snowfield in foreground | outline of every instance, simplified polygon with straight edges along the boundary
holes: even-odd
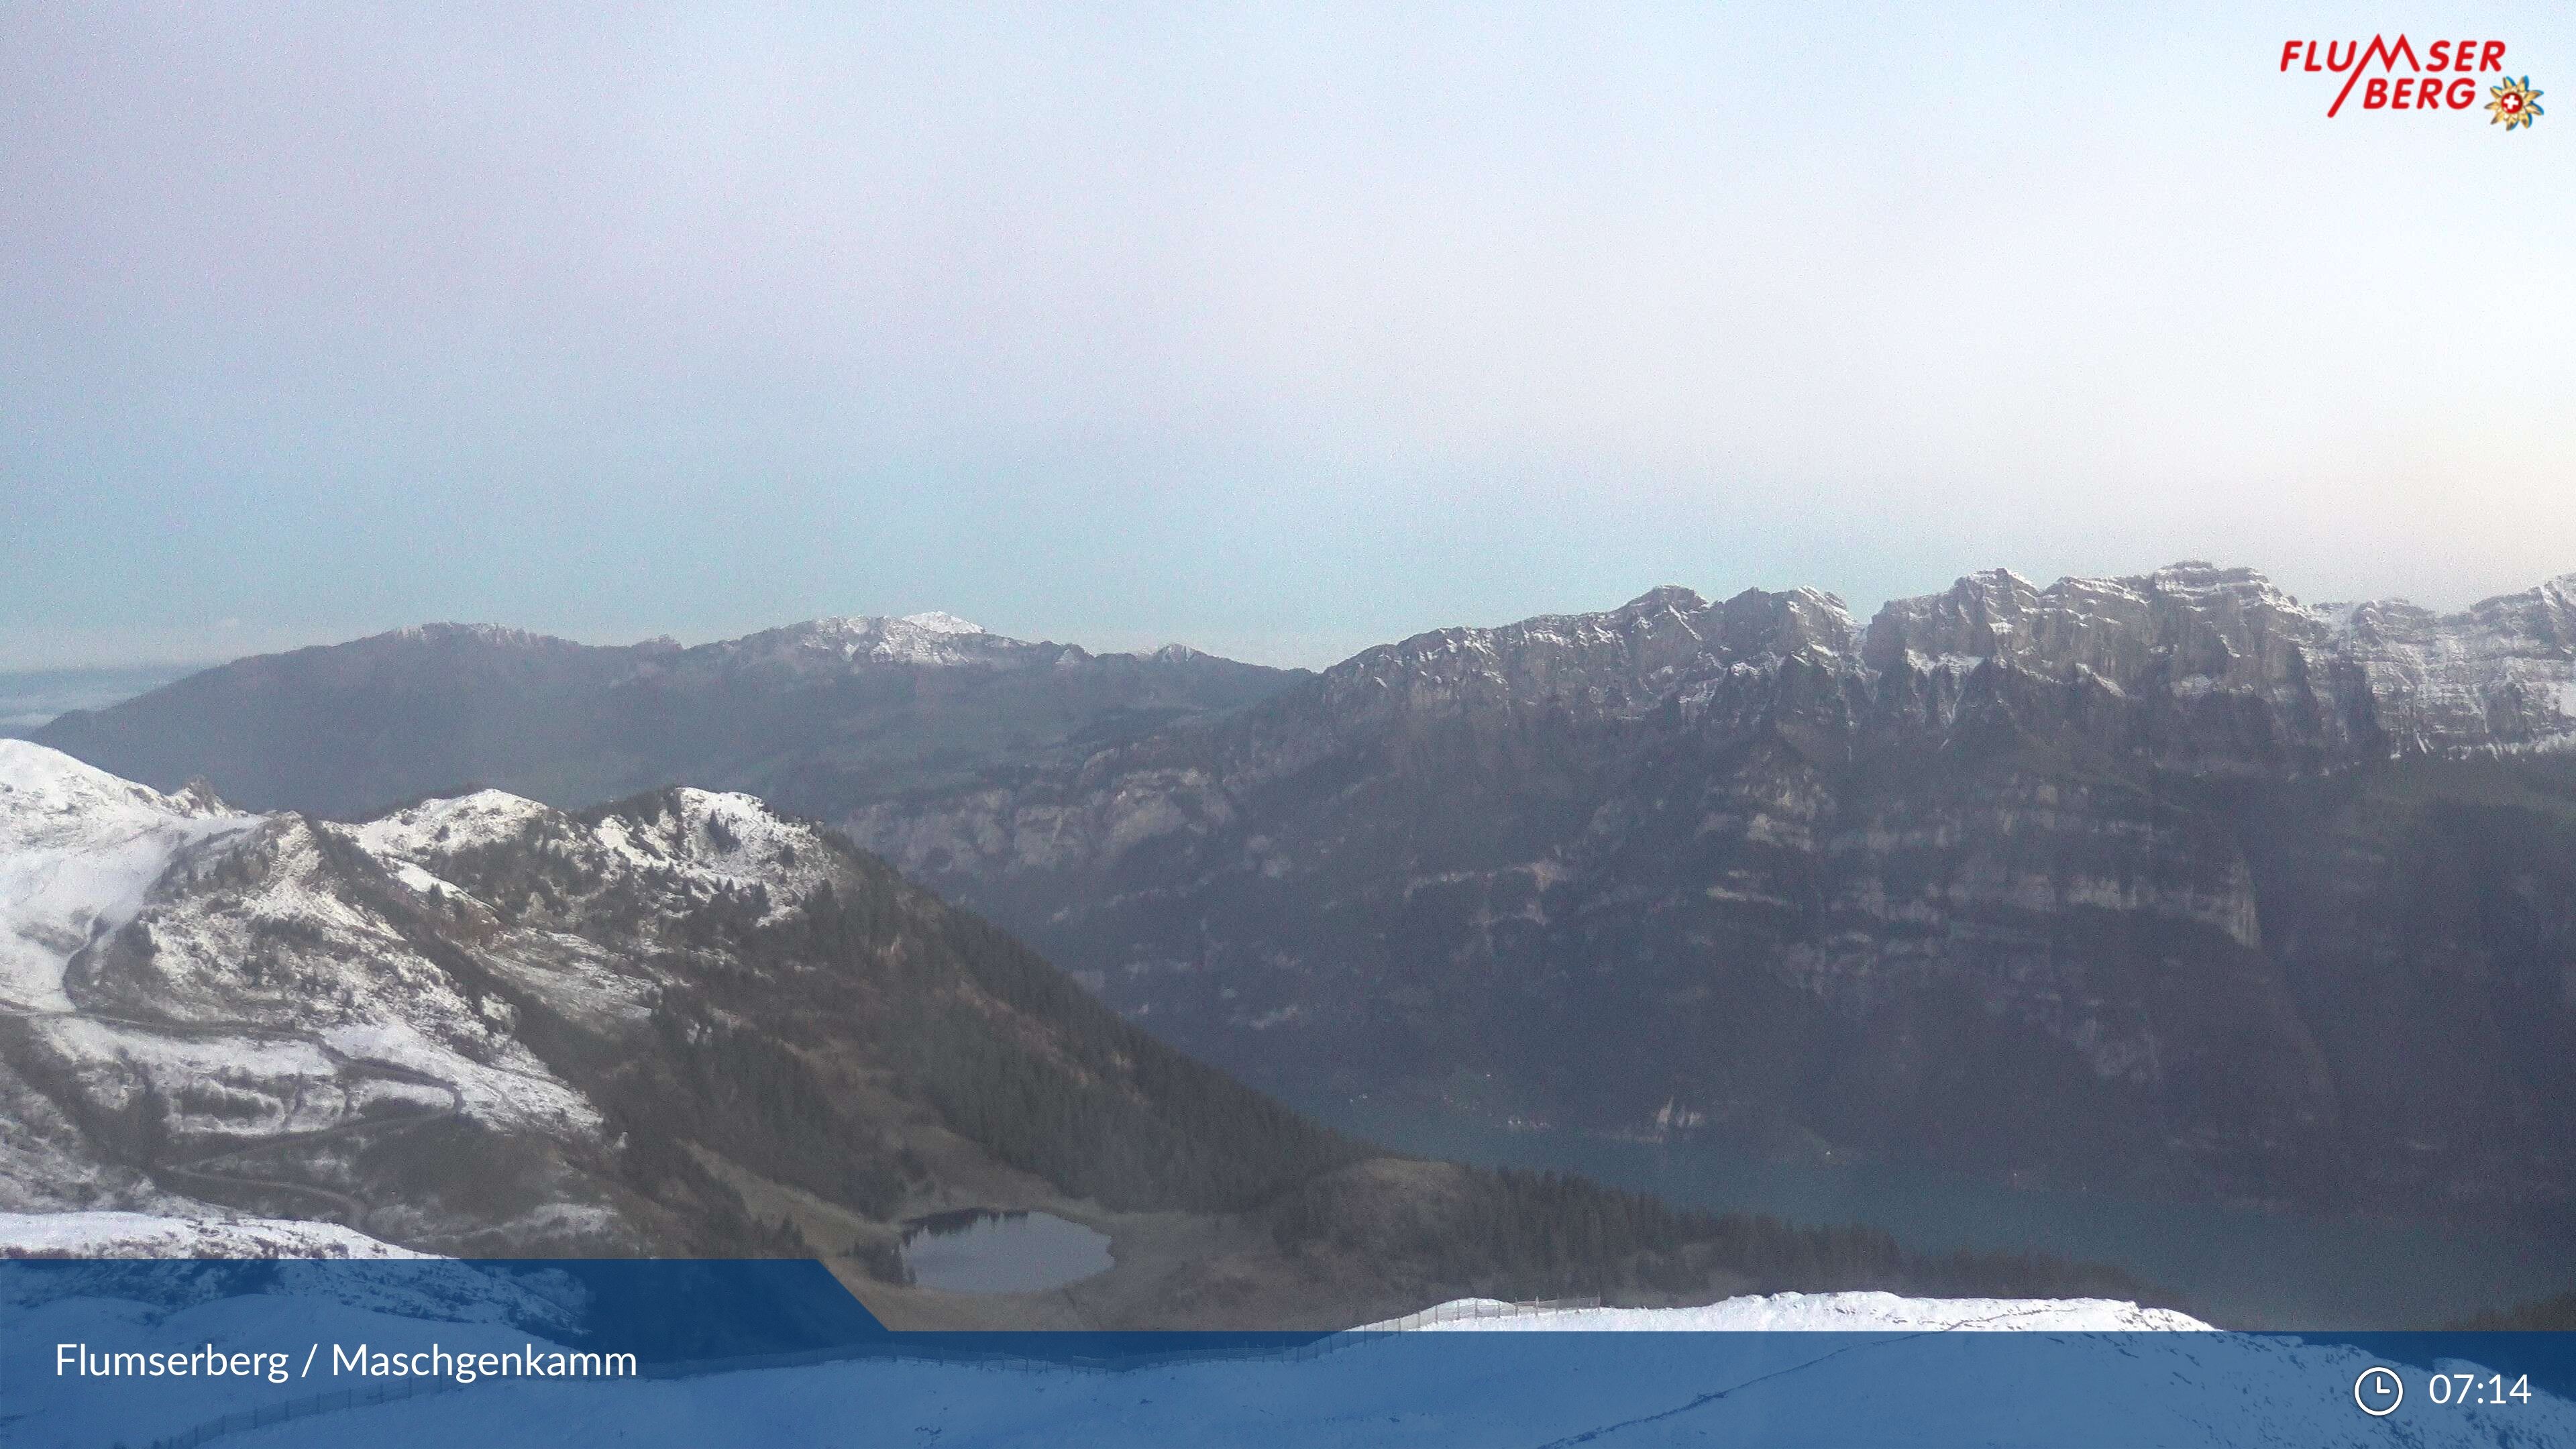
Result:
[[[0,1257],[107,1259],[266,1259],[271,1258],[416,1259],[434,1256],[390,1245],[336,1224],[263,1218],[172,1217],[119,1211],[85,1211],[58,1213],[0,1213]]]
[[[2358,1348],[2232,1333],[1393,1334],[1305,1361],[1251,1360],[1178,1364],[1120,1372],[877,1361],[539,1389],[503,1384],[256,1430],[223,1442],[248,1448],[366,1443],[599,1446],[909,1443],[1077,1449],[1166,1445],[1354,1449],[1391,1445],[1500,1449],[1643,1446],[2088,1446],[2105,1449],[2241,1446],[2513,1446],[2576,1444],[2576,1406],[2545,1391],[2506,1405],[2429,1404],[2425,1365],[2408,1365],[2409,1403],[2389,1419],[2363,1416],[2349,1398],[2356,1375],[2376,1361]]]
[[[2088,1332],[2215,1331],[2211,1325],[2175,1310],[2144,1308],[2127,1301],[2099,1299],[1917,1299],[1883,1292],[1787,1293],[1738,1297],[1705,1306],[1667,1309],[1601,1308],[1529,1311],[1492,1299],[1458,1299],[1405,1319],[1369,1325],[1368,1330],[1510,1331],[1533,1332],[1595,1331],[1850,1332],[1955,1330]]]
[[[598,1446],[908,1443],[1079,1449],[1114,1446],[1437,1446],[1567,1449],[1576,1444],[2153,1446],[2512,1446],[2576,1445],[2576,1407],[2543,1386],[2508,1402],[2433,1400],[2430,1373],[2470,1374],[2468,1362],[2401,1363],[2411,1393],[2398,1414],[2368,1418],[2351,1401],[2355,1377],[2383,1361],[2353,1345],[2230,1332],[2092,1331],[2192,1321],[2104,1301],[1910,1300],[1880,1293],[1744,1298],[1695,1310],[1587,1310],[1501,1321],[1527,1327],[1835,1328],[1845,1332],[1569,1332],[1348,1334],[1317,1354],[1264,1351],[1107,1371],[1061,1362],[978,1363],[868,1354],[797,1367],[765,1359],[613,1381],[481,1380],[453,1391],[373,1405],[333,1397],[388,1385],[322,1368],[284,1381],[191,1379],[97,1382],[33,1373],[13,1390],[9,1442],[44,1448],[151,1442],[238,1413],[221,1443],[241,1449],[383,1443]],[[55,1345],[221,1347],[286,1352],[290,1364],[361,1342],[388,1352],[503,1350],[548,1343],[542,1302],[499,1303],[471,1265],[435,1263],[456,1282],[419,1284],[395,1265],[284,1265],[270,1290],[170,1307],[90,1292],[39,1295],[0,1323],[0,1358],[44,1363]],[[2005,1325],[2050,1332],[1978,1332]]]

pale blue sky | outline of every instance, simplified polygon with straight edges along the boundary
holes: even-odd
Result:
[[[715,636],[819,614],[948,609],[1007,632],[1123,648],[1176,639],[1249,658],[1308,665],[1426,627],[1611,605],[1659,583],[1829,587],[1862,608],[1996,564],[2044,578],[2201,556],[2259,565],[2308,598],[2400,594],[2451,605],[2576,569],[2576,12],[2565,6],[1823,7],[717,7],[187,6],[0,9],[0,668],[207,658],[445,618],[501,621],[595,640]],[[2332,84],[2275,70],[2284,39],[2368,36],[2503,38],[2552,113],[2509,136],[2475,113],[2325,113]]]

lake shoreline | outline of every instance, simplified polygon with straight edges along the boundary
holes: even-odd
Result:
[[[1736,1147],[1688,1140],[1655,1142],[1509,1125],[1463,1109],[1346,1099],[1296,1101],[1295,1105],[1336,1128],[1395,1150],[1497,1167],[1569,1172],[1686,1207],[1774,1216],[1800,1223],[1856,1222],[1888,1231],[1912,1249],[2032,1252],[2110,1264],[2181,1296],[2194,1312],[2230,1328],[2326,1332],[2436,1328],[2476,1313],[2576,1289],[2576,1234],[2545,1223],[2306,1216],[2227,1203],[2133,1199],[2097,1191],[2015,1185],[1945,1169],[1872,1161],[1830,1164],[1759,1156]]]

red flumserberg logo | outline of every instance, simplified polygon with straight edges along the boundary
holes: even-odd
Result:
[[[2295,40],[2284,42],[2279,61],[2279,71],[2337,75],[2342,81],[2326,115],[2336,117],[2359,88],[2361,110],[2470,111],[2478,108],[2483,93],[2490,124],[2502,124],[2507,131],[2530,127],[2544,112],[2529,78],[2504,74],[2507,43],[2493,40],[2438,40],[2418,51],[2404,33],[2391,39],[2375,34],[2368,42]]]

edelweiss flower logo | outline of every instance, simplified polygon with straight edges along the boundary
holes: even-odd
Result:
[[[2494,98],[2484,107],[2492,113],[2491,124],[2502,123],[2508,131],[2518,127],[2529,127],[2544,111],[2537,101],[2542,92],[2532,89],[2527,76],[2520,79],[2507,78],[2492,88],[2491,93]]]

